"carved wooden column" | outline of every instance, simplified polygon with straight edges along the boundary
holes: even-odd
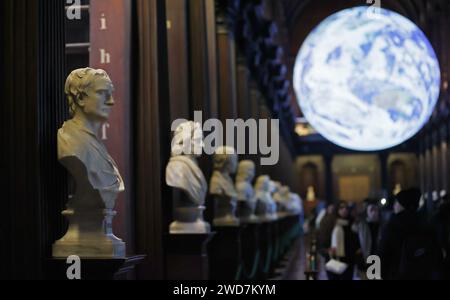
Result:
[[[333,155],[327,155],[329,154],[325,155],[324,154],[323,160],[324,158],[325,172],[325,200],[330,203],[334,201],[333,188],[333,171],[332,169]]]
[[[441,171],[442,165],[441,167],[440,145],[439,132],[437,128],[434,128],[434,130],[432,136],[432,151],[431,149],[432,157],[432,170],[433,180],[432,197],[433,201],[437,201],[437,196],[438,198],[441,188]]]
[[[448,190],[446,191],[450,192],[450,153],[450,149],[448,149],[450,144],[450,122],[446,121],[446,123],[444,124],[447,133],[445,143],[446,141],[447,146],[446,157],[446,163],[447,177],[444,179],[448,188]]]
[[[261,117],[260,106],[260,102],[262,101],[262,97],[257,85],[255,81],[252,80],[250,83],[250,116],[253,118],[259,119]]]
[[[388,191],[388,184],[389,180],[388,176],[388,154],[384,152],[382,152],[378,154],[380,162],[381,178],[381,188],[383,191],[387,191],[387,193],[389,196],[392,192],[393,191]]]
[[[430,134],[431,133],[427,132],[425,134],[425,188],[426,186],[424,193],[427,200],[426,204],[429,209],[432,202],[432,198],[433,182],[432,177],[433,179],[432,168],[432,161],[431,144],[432,146]]]
[[[189,34],[188,30],[189,26],[189,18],[187,9],[189,0],[166,0],[167,22],[168,63],[169,67],[168,71],[170,91],[170,112],[171,120],[175,120],[181,118],[187,119],[191,117],[190,100],[190,79],[189,56]]]
[[[242,119],[246,121],[252,118],[250,109],[251,105],[250,92],[250,73],[246,64],[245,56],[239,55],[237,62],[237,118]],[[242,133],[245,134],[245,144],[246,154],[240,156],[240,160],[248,159],[252,159],[253,155],[249,154],[250,145],[249,132],[247,131]]]
[[[444,170],[446,171],[445,176],[443,173],[443,179],[445,188],[449,193],[450,185],[450,156],[449,158],[450,152],[448,148],[450,135],[450,129],[448,124],[450,117],[450,90],[449,86],[450,74],[450,40],[449,36],[445,32],[445,30],[441,30],[442,40],[442,56],[441,60],[442,70],[442,87],[441,94],[445,103],[445,108],[444,121],[442,126],[443,128],[442,130],[445,134],[443,139],[443,162],[446,162],[443,166]],[[443,4],[441,20],[441,24],[442,28],[448,28],[450,25],[450,2],[448,2]],[[445,146],[445,153],[444,151]]]
[[[230,31],[226,22],[226,13],[227,1],[220,0],[218,1],[217,20],[217,37],[219,84],[219,119],[225,124],[225,119],[236,119],[237,115],[237,101],[236,78],[236,45],[231,31]]]
[[[426,181],[425,162],[425,147],[424,136],[422,132],[419,137],[419,153],[418,157],[419,161],[419,176],[420,188],[423,193],[425,193],[426,189]]]
[[[216,116],[217,114],[217,88],[218,84],[216,42],[215,29],[216,31],[214,0],[189,0],[188,2],[190,37],[190,66],[191,70],[190,77],[192,110],[202,111],[204,120]]]
[[[250,107],[251,103],[250,98],[250,86],[249,88],[250,73],[246,64],[245,57],[239,55],[237,61],[237,102],[238,114],[237,112],[238,117],[245,120],[249,119],[251,114]]]
[[[210,76],[209,78],[210,90],[210,118],[219,118],[219,112],[218,95],[219,91],[218,72],[217,59],[218,61],[217,52],[217,43],[216,20],[216,5],[215,7],[216,0],[204,0],[205,4],[206,22],[206,36],[208,41],[207,45],[208,51],[208,68]]]
[[[163,164],[169,160],[171,135],[170,128],[170,113],[169,102],[164,100],[169,98],[168,86],[167,45],[166,41],[167,29],[165,10],[165,2],[157,0],[135,0],[136,39],[139,56],[137,57],[134,71],[136,78],[136,92],[134,96],[136,100],[136,157],[136,252],[148,255],[147,259],[138,269],[139,279],[164,279],[164,260],[163,237],[169,226],[171,211],[167,207],[170,201],[170,190],[165,186],[161,186],[164,176],[164,169]]]
[[[446,3],[441,3],[440,11],[437,13],[436,20],[438,44],[438,55],[440,64],[441,72],[441,92],[439,102],[439,109],[441,120],[445,122],[449,117],[450,113],[448,88],[449,80],[449,52],[448,54],[449,46],[449,41],[448,34],[441,28],[447,28],[450,24],[449,20],[448,7],[449,5]]]
[[[217,57],[218,53],[216,39],[216,21],[215,0],[188,0],[187,7],[188,12],[189,30],[189,64],[190,104],[189,109],[190,117],[193,118],[194,111],[202,111],[203,120],[211,118],[218,118],[219,114],[218,101],[218,70]],[[199,159],[199,164],[208,179],[212,172],[212,162],[211,157],[203,156]],[[207,207],[208,211],[211,208]]]
[[[0,114],[0,135],[4,143],[2,147],[3,152],[0,157],[2,190],[2,209],[0,213],[0,252],[2,259],[0,270],[0,278],[19,279],[44,279],[44,259],[51,256],[51,244],[60,237],[64,231],[64,220],[61,213],[67,200],[67,176],[57,160],[56,133],[69,114],[64,94],[65,70],[65,16],[64,1],[34,0],[2,0],[0,6],[0,32],[2,52],[0,56],[3,78],[0,83],[3,93]]]
[[[217,108],[217,75],[215,21],[215,15],[214,0],[166,0],[168,43],[168,50],[170,85],[170,95],[172,118],[194,118],[194,110],[202,111],[204,120],[216,114]]]
[[[444,95],[446,103],[447,101],[447,106],[450,110],[450,57],[450,37],[446,34],[444,30],[442,30],[443,37],[444,51],[444,57],[443,55],[444,63],[445,68],[443,74],[443,88],[445,92]],[[447,2],[447,4],[444,8],[444,28],[449,28],[450,24],[450,2]],[[450,118],[447,116],[446,121]]]
[[[199,34],[197,31],[198,26],[194,24],[190,27],[190,20],[189,7],[199,3],[198,1],[180,0],[165,0],[166,7],[167,45],[168,70],[169,88],[169,99],[168,99],[170,115],[169,116],[171,122],[180,119],[192,120],[194,116],[194,106],[204,102],[207,97],[207,90],[205,86],[204,74],[205,70],[197,64],[204,62],[201,60],[194,63],[198,66],[192,67],[191,60],[197,53],[191,54],[190,48],[191,40],[196,40]],[[166,200],[167,205],[169,224],[173,219],[173,209],[172,204],[180,199],[181,193],[171,189]],[[196,105],[193,104],[192,93],[197,97]],[[198,77],[192,78],[194,72],[198,73]],[[165,131],[170,131],[170,128],[166,128]],[[161,163],[164,165],[167,161]]]
[[[441,189],[447,192],[449,187],[448,182],[448,158],[447,160],[448,154],[448,140],[447,142],[448,135],[447,128],[444,124],[440,129],[440,163],[441,171],[439,175],[439,177],[441,185]]]

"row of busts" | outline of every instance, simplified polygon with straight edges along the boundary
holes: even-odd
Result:
[[[197,160],[201,153],[194,150],[202,144],[202,133],[200,125],[193,122],[187,122],[180,125],[176,130],[172,145],[172,156],[166,170],[166,183],[180,195],[174,198],[174,221],[170,227],[170,234],[210,233],[210,225],[204,221],[203,214],[205,207],[205,200],[208,193],[214,208],[213,225],[219,227],[236,227],[246,223],[257,223],[274,221],[288,215],[299,215],[302,211],[302,200],[297,194],[291,193],[290,188],[272,180],[266,175],[259,176],[254,183],[256,167],[253,161],[249,160],[238,161],[238,156],[234,148],[223,146],[216,149],[213,158],[214,166],[208,189],[207,183],[203,174],[198,165]]]
[[[265,221],[274,221],[281,217],[289,215],[296,215],[302,212],[302,200],[297,194],[291,193],[290,188],[281,184],[280,182],[272,181],[268,175],[262,175],[258,177],[253,186],[253,180],[255,176],[255,165],[253,161],[245,160],[240,162],[236,178],[236,185],[238,208],[238,218],[245,223],[249,223]]]

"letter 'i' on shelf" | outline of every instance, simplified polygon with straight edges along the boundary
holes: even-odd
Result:
[[[105,14],[102,14],[101,17],[100,22],[101,20],[101,25],[100,30],[107,30],[106,19]]]

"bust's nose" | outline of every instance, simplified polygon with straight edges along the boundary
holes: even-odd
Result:
[[[113,106],[115,103],[114,99],[111,95],[111,97],[109,97],[105,103],[106,105]]]

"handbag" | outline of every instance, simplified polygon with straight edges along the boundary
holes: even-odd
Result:
[[[347,270],[348,266],[347,264],[339,261],[335,259],[331,259],[331,260],[327,262],[325,266],[326,270],[327,271],[333,273],[337,275],[341,275]]]

